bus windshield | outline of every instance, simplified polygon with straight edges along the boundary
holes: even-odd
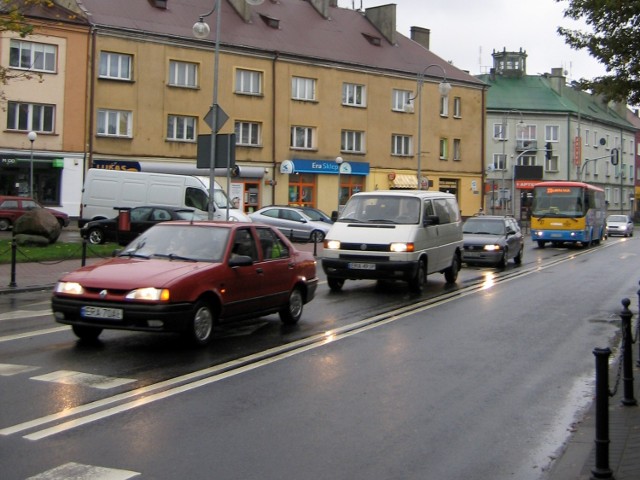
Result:
[[[585,200],[582,187],[561,186],[543,186],[534,188],[534,197],[532,207],[532,216],[539,217],[581,217],[585,215],[588,209],[588,205],[585,205]]]

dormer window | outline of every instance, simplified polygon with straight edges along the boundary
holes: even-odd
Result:
[[[362,34],[369,43],[375,46],[381,46],[382,40],[380,37],[373,36],[365,33],[362,33]]]
[[[279,29],[279,24],[280,20],[276,18],[272,17],[262,14],[260,14],[260,17],[266,25],[274,29]]]

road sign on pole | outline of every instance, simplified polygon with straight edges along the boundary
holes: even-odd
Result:
[[[205,123],[213,130],[213,108],[215,107],[217,110],[216,120],[217,126],[216,124],[215,132],[217,133],[227,121],[229,117],[219,105],[215,105],[215,106],[210,108],[210,109],[204,118]]]

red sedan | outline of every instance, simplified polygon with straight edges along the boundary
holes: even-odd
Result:
[[[182,332],[200,346],[211,342],[214,327],[218,323],[278,313],[284,324],[295,324],[301,318],[304,305],[313,299],[317,288],[316,261],[311,253],[297,250],[277,229],[264,225],[233,222],[199,222],[176,221],[158,224],[146,231],[128,245],[115,257],[64,275],[55,286],[52,299],[52,309],[57,322],[71,325],[75,334],[82,339],[96,339],[104,328],[153,332]]]

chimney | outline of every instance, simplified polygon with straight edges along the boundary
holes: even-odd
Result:
[[[562,94],[562,89],[565,84],[566,79],[562,68],[552,68],[550,78],[549,76],[551,88],[558,94]]]
[[[329,12],[329,8],[335,2],[337,7],[337,0],[309,0],[309,1],[316,11],[322,15],[326,19],[330,18]]]
[[[245,23],[249,23],[251,19],[251,8],[249,4],[244,0],[229,0],[232,6],[237,13],[243,20]]]
[[[376,7],[373,7],[365,9],[365,16],[380,32],[386,39],[390,43],[395,46],[396,42],[396,4],[389,4]]]
[[[430,48],[430,29],[422,28],[423,27],[412,26],[410,29],[410,38],[414,41],[422,46],[429,51]]]

